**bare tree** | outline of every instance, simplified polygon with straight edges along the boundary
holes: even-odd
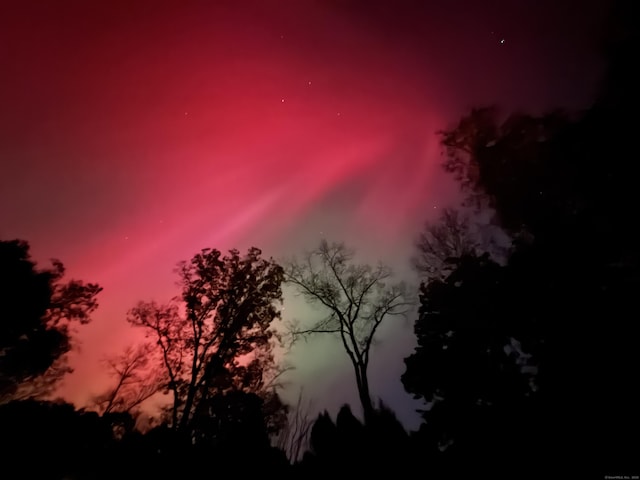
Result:
[[[413,265],[416,271],[426,280],[440,279],[446,277],[455,268],[451,260],[478,251],[477,239],[472,230],[469,217],[456,209],[446,208],[441,211],[439,219],[435,222],[427,222],[424,227],[416,242],[417,255],[413,259]]]
[[[319,306],[328,313],[324,318],[307,328],[300,328],[296,325],[291,326],[292,340],[307,335],[324,333],[338,335],[354,369],[359,397],[362,405],[365,421],[371,420],[375,411],[372,403],[367,372],[369,366],[371,347],[380,326],[386,317],[406,314],[413,303],[408,300],[407,286],[402,282],[391,285],[386,283],[392,276],[391,268],[379,263],[376,267],[364,264],[353,263],[355,252],[341,243],[329,243],[323,239],[318,248],[306,254],[306,258],[300,262],[295,259],[289,261],[285,268],[285,280],[295,286],[309,303]]]
[[[288,412],[286,425],[280,431],[276,439],[276,445],[280,450],[284,451],[289,461],[293,464],[300,459],[301,455],[308,446],[311,428],[313,424],[313,420],[310,416],[310,403],[304,401],[303,390],[300,389],[296,404]]]
[[[107,414],[113,412],[131,412],[146,400],[162,390],[166,381],[164,372],[160,369],[152,366],[150,360],[153,353],[153,348],[148,342],[135,347],[129,346],[119,356],[109,357],[103,361],[116,381],[115,385],[94,399],[94,403],[102,414]]]

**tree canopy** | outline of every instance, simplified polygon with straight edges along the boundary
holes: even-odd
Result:
[[[511,236],[512,245],[504,266],[495,264],[478,252],[453,259],[453,267],[443,278],[430,278],[422,288],[421,309],[415,325],[418,347],[406,360],[405,389],[428,401],[423,432],[456,458],[475,458],[472,452],[495,452],[515,458],[514,445],[519,445],[518,456],[529,454],[545,461],[579,465],[578,452],[588,452],[601,473],[630,465],[638,442],[623,432],[636,430],[640,422],[635,406],[639,399],[628,380],[637,376],[635,323],[630,313],[636,310],[633,293],[640,284],[640,261],[634,219],[638,209],[638,196],[632,194],[636,177],[632,160],[634,122],[627,99],[638,98],[620,74],[621,62],[610,73],[594,106],[573,116],[560,111],[539,115],[517,113],[503,117],[495,107],[476,108],[440,136],[445,153],[444,169],[457,177],[469,208],[493,211],[495,222]],[[594,396],[604,396],[596,411],[590,405]],[[478,437],[491,425],[499,430]],[[573,445],[572,453],[564,449],[567,444]]]
[[[59,260],[53,260],[50,269],[39,269],[31,258],[29,244],[23,240],[0,241],[0,361],[0,402],[12,399],[49,394],[62,377],[70,371],[66,355],[72,348],[73,323],[84,324],[89,323],[91,314],[97,307],[97,296],[101,289],[99,285],[75,280],[64,282],[65,268]]]
[[[149,302],[141,302],[129,312],[128,322],[143,329],[147,338],[155,348],[158,363],[165,371],[163,388],[172,395],[170,422],[174,430],[193,436],[204,417],[210,418],[224,413],[218,408],[229,395],[253,405],[258,400],[271,408],[272,428],[278,428],[278,418],[283,416],[283,406],[273,388],[278,371],[273,352],[276,336],[272,323],[281,317],[278,305],[282,300],[283,269],[274,262],[261,258],[261,250],[252,247],[243,257],[237,250],[231,250],[227,256],[214,249],[204,249],[188,262],[180,262],[176,270],[180,279],[181,295],[165,305]],[[216,436],[210,428],[206,434]],[[220,427],[229,423],[221,420]]]

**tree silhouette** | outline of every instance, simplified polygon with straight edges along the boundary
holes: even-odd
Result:
[[[150,365],[153,361],[153,345],[146,343],[126,347],[120,355],[107,358],[103,361],[109,370],[109,374],[116,379],[115,385],[95,398],[94,402],[103,415],[115,412],[135,413],[135,409],[148,399],[163,389],[166,382],[166,375],[163,369],[157,365]]]
[[[302,475],[321,472],[326,475],[336,471],[353,474],[372,474],[391,468],[398,473],[408,468],[408,435],[391,410],[385,405],[381,403],[374,411],[373,416],[367,424],[363,424],[353,414],[348,404],[341,406],[334,423],[327,411],[320,413],[312,425],[310,437],[310,449],[305,454],[301,463]]]
[[[508,453],[513,460],[534,454],[531,425],[527,424],[537,389],[536,378],[537,367],[528,352],[524,350],[523,342],[536,338],[530,312],[522,308],[521,302],[528,292],[519,290],[523,285],[515,279],[511,268],[498,265],[485,254],[481,256],[467,255],[455,261],[456,269],[445,279],[432,281],[421,286],[421,306],[415,328],[418,344],[414,353],[405,359],[406,370],[401,379],[406,390],[425,401],[427,406],[422,412],[425,423],[421,439],[434,453],[436,448],[454,463],[454,458],[494,463]]]
[[[310,431],[313,423],[309,416],[310,403],[304,402],[303,392],[301,388],[295,404],[290,407],[287,417],[287,422],[278,434],[276,443],[279,449],[285,452],[290,463],[294,463],[301,459],[301,456],[308,446]]]
[[[273,356],[273,342],[276,338],[271,323],[281,316],[274,303],[282,301],[281,283],[283,279],[283,269],[271,260],[262,259],[260,249],[252,248],[242,257],[237,250],[231,250],[227,256],[222,256],[218,250],[204,249],[188,262],[180,262],[176,270],[180,277],[181,296],[165,306],[152,302],[141,302],[129,312],[128,321],[133,325],[143,328],[148,339],[155,343],[159,363],[166,371],[165,389],[172,394],[170,421],[173,429],[194,439],[204,438],[196,433],[207,416],[214,422],[213,410],[238,394],[261,396],[261,402],[270,405],[272,426],[278,429],[282,422],[284,405],[270,387],[279,372]]]
[[[327,316],[308,328],[292,326],[291,333],[294,339],[300,336],[325,333],[338,335],[354,369],[357,389],[366,422],[373,417],[374,408],[370,392],[368,377],[368,370],[371,348],[378,329],[384,320],[391,316],[404,315],[412,304],[408,299],[407,288],[403,282],[390,285],[386,283],[392,276],[391,269],[381,264],[375,267],[364,264],[353,263],[354,253],[341,243],[328,244],[324,239],[316,249],[308,253],[303,261],[291,260],[285,268],[286,281],[295,287],[309,303],[319,306],[327,312]]]
[[[581,207],[577,181],[585,168],[574,155],[564,155],[558,148],[571,132],[574,124],[568,114],[558,110],[538,117],[518,112],[504,118],[496,107],[475,108],[451,130],[441,132],[441,142],[447,154],[444,164],[445,170],[453,174],[467,195],[467,203],[475,207],[490,207],[497,213],[499,225],[513,235],[524,233],[542,234],[543,230],[554,231],[559,225],[559,217],[576,214]]]
[[[72,327],[74,323],[85,324],[90,321],[90,315],[97,307],[96,295],[102,290],[100,286],[75,280],[62,282],[66,270],[59,260],[53,260],[51,269],[39,270],[31,259],[27,242],[20,240],[0,241],[0,304],[2,308],[0,323],[0,403],[13,399],[40,396],[50,393],[65,374],[71,371],[67,363],[67,353],[72,349]]]
[[[415,245],[417,253],[413,259],[413,266],[423,279],[436,279],[446,277],[454,267],[450,260],[474,253],[479,250],[479,242],[472,230],[469,216],[456,209],[446,208],[441,211],[438,221],[425,223],[424,227],[418,238]]]
[[[637,123],[637,87],[628,80],[637,76],[628,63],[637,44],[637,30],[631,35],[633,20],[619,18],[615,26],[610,68],[594,106],[574,116],[558,111],[538,116],[519,113],[504,117],[494,108],[475,108],[452,129],[441,133],[446,152],[445,169],[457,177],[471,207],[493,209],[500,226],[513,237],[513,248],[507,263],[502,268],[479,258],[461,258],[448,279],[423,286],[422,307],[415,329],[419,344],[415,354],[407,359],[407,371],[403,377],[407,389],[433,402],[422,431],[457,432],[458,444],[476,445],[475,455],[468,449],[455,453],[459,458],[474,459],[490,445],[503,456],[515,456],[514,444],[530,450],[540,474],[548,474],[555,465],[603,474],[630,470],[638,447],[636,432],[640,424],[637,408],[638,394],[629,380],[638,376],[635,327],[630,313],[636,310],[635,293],[640,285],[640,258],[634,224],[630,220],[638,214],[639,197],[633,194],[637,180],[632,159]],[[478,436],[476,432],[494,431],[492,436]],[[457,396],[465,401],[446,402]],[[533,382],[527,392],[527,375]],[[592,399],[602,397],[595,407]]]
[[[574,120],[559,111],[537,117],[519,113],[502,120],[495,108],[476,109],[462,119],[454,129],[441,135],[447,153],[444,168],[456,175],[471,207],[493,209],[500,225],[513,237],[513,248],[504,268],[476,256],[462,257],[449,277],[423,286],[422,308],[415,327],[419,345],[414,355],[406,359],[405,388],[433,403],[424,418],[441,448],[449,446],[447,456],[480,460],[489,444],[495,452],[513,457],[523,454],[512,450],[514,443],[507,442],[508,418],[518,418],[513,424],[520,445],[525,445],[545,462],[535,464],[541,467],[557,460],[568,464],[562,445],[567,442],[583,443],[577,433],[585,429],[574,410],[591,381],[575,364],[574,358],[588,359],[589,328],[577,320],[599,312],[604,314],[606,302],[600,289],[608,276],[601,261],[605,240],[594,243],[599,228],[597,216],[599,194],[594,195],[593,159],[589,152],[594,138],[584,130],[584,120]],[[522,367],[536,368],[535,391],[528,391]],[[493,434],[478,435],[491,422]],[[524,418],[536,418],[541,421],[525,424]],[[542,432],[556,430],[552,439]]]

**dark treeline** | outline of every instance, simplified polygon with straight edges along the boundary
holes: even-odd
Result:
[[[42,270],[31,260],[27,241],[0,241],[0,457],[2,478],[212,478],[227,471],[234,475],[269,474],[297,477],[357,473],[412,473],[427,478],[549,478],[561,475],[576,478],[639,474],[640,432],[636,322],[640,259],[636,224],[639,199],[634,193],[639,78],[631,63],[637,53],[637,30],[632,15],[618,3],[610,24],[605,47],[608,69],[594,104],[583,112],[505,113],[494,107],[475,108],[451,128],[440,133],[445,169],[459,182],[465,202],[444,211],[439,219],[427,224],[416,244],[414,263],[422,284],[416,296],[401,282],[390,284],[390,269],[354,263],[354,252],[339,243],[323,243],[301,260],[274,261],[254,247],[245,254],[206,249],[176,267],[181,292],[168,303],[140,302],[129,311],[128,322],[145,333],[146,340],[105,361],[114,384],[85,409],[49,399],[69,368],[66,355],[74,348],[74,327],[89,322],[102,288],[75,280],[65,281],[62,262]],[[280,399],[281,377],[288,367],[276,362],[275,350],[286,341],[321,333],[335,335],[353,365],[362,421],[345,405],[333,419],[326,411],[313,420],[307,416],[302,403],[287,405]],[[378,327],[393,315],[405,315],[418,305],[414,326],[417,347],[406,359],[402,381],[406,391],[425,402],[420,429],[408,433],[389,408],[376,400],[368,382],[369,356]],[[289,284],[326,315],[313,325],[290,324],[284,333],[273,327],[281,315],[282,285]],[[163,394],[167,405],[151,422],[142,422],[144,401]]]

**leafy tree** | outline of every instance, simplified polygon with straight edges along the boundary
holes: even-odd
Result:
[[[487,462],[498,461],[497,456],[508,455],[514,459],[525,451],[530,455],[534,452],[531,446],[525,448],[532,436],[531,410],[537,389],[536,378],[537,366],[520,339],[529,340],[537,338],[534,321],[536,313],[521,308],[529,293],[517,279],[513,268],[496,264],[486,255],[467,255],[455,260],[455,269],[447,278],[432,281],[421,286],[419,315],[415,328],[418,344],[413,354],[405,359],[406,370],[401,379],[406,391],[425,401],[427,408],[421,411],[425,422],[420,438],[432,452],[442,451],[446,457]]]
[[[424,430],[456,431],[472,445],[492,444],[472,433],[487,430],[481,423],[496,425],[495,417],[519,419],[518,442],[509,442],[507,423],[492,440],[504,453],[524,438],[535,439],[539,468],[558,460],[578,472],[581,457],[592,471],[601,466],[601,472],[630,468],[639,445],[634,432],[640,423],[637,411],[638,395],[630,379],[638,376],[635,326],[630,313],[636,310],[635,293],[640,285],[640,258],[634,222],[640,197],[632,194],[637,179],[631,159],[637,122],[637,87],[630,79],[638,76],[628,61],[637,47],[637,30],[631,17],[619,18],[614,27],[610,67],[594,106],[574,116],[558,111],[539,116],[518,113],[503,118],[495,108],[474,109],[450,130],[441,133],[447,156],[443,167],[457,177],[471,207],[494,209],[499,223],[513,238],[513,249],[507,264],[500,268],[469,259],[459,262],[450,277],[423,287],[422,310],[415,329],[420,347],[408,360],[404,381],[409,390],[435,400]],[[508,338],[512,348],[524,352],[511,360],[502,353],[484,366],[490,367],[484,374],[472,373],[484,364],[478,358],[482,351],[493,351]],[[527,357],[528,367],[535,367],[534,392],[523,389],[522,366],[514,371],[514,361]],[[467,407],[454,403],[454,408],[438,395],[455,388]],[[510,380],[502,375],[506,372],[520,373]],[[488,375],[502,380],[496,383],[484,378]],[[474,398],[480,399],[481,406],[471,406]],[[466,417],[461,414],[465,409],[474,414]],[[492,405],[482,404],[488,396]]]
[[[463,214],[460,210],[445,208],[441,212],[437,222],[426,222],[423,229],[418,238],[415,245],[417,253],[413,260],[413,265],[416,271],[426,280],[446,277],[454,268],[452,260],[479,251],[479,242],[473,231],[469,216]]]
[[[564,188],[572,183],[577,186],[578,173],[584,168],[573,156],[560,155],[557,149],[574,124],[565,112],[557,111],[541,116],[535,116],[519,113],[504,118],[496,107],[475,108],[452,129],[441,132],[441,141],[447,155],[443,165],[446,171],[453,174],[467,195],[467,201],[471,206],[492,208],[497,214],[499,225],[512,234],[519,234],[524,230],[535,235],[558,226],[559,216],[575,213],[580,206],[577,190]]]
[[[602,296],[598,289],[605,277],[600,260],[603,246],[594,244],[596,202],[593,197],[593,165],[587,146],[592,140],[584,132],[582,123],[558,111],[540,117],[516,113],[503,120],[495,108],[476,109],[462,119],[455,128],[441,135],[446,152],[445,169],[457,176],[472,208],[493,210],[500,226],[514,238],[511,255],[504,267],[493,264],[485,257],[461,256],[449,277],[431,282],[422,289],[421,308],[415,329],[419,344],[415,354],[406,359],[405,388],[432,403],[425,416],[426,428],[440,448],[449,447],[447,455],[480,460],[489,445],[502,455],[515,456],[523,452],[525,440],[538,439],[536,450],[547,462],[562,455],[561,443],[577,439],[581,421],[569,412],[579,400],[575,395],[586,390],[590,382],[570,358],[588,358],[585,335],[589,330],[575,321],[597,311]],[[522,368],[535,368],[535,391],[530,390]],[[508,442],[508,432],[517,426],[518,443]],[[544,424],[558,432],[553,438],[544,438]],[[585,295],[597,302],[586,308]],[[525,425],[524,418],[545,420]],[[510,450],[516,444],[523,449],[517,452]],[[490,423],[492,435],[476,433],[486,432]],[[520,419],[509,425],[507,418]]]
[[[279,372],[273,356],[274,342],[277,338],[272,327],[273,321],[281,317],[275,304],[282,301],[283,269],[273,261],[262,259],[260,250],[252,247],[243,257],[236,249],[223,256],[219,250],[204,249],[188,262],[180,262],[176,270],[180,277],[181,295],[165,306],[152,302],[141,302],[129,312],[128,321],[133,325],[144,329],[148,339],[155,343],[159,363],[166,372],[165,390],[173,397],[170,415],[171,427],[178,432],[202,439],[202,420],[207,417],[214,422],[213,410],[242,393],[247,400],[256,395],[271,408],[272,428],[278,428],[284,406],[272,388]],[[208,428],[207,432],[213,435],[214,429]],[[226,415],[221,411],[214,415]]]
[[[62,282],[66,270],[59,260],[52,260],[53,267],[49,269],[37,269],[30,256],[28,243],[22,240],[0,241],[0,303],[2,310],[0,321],[0,403],[12,399],[46,395],[52,391],[63,376],[71,370],[67,364],[67,353],[72,349],[72,327],[74,323],[85,324],[90,321],[90,315],[97,307],[97,295],[102,289],[97,285],[74,280]]]
[[[406,285],[402,283],[386,285],[393,274],[388,267],[380,264],[375,267],[368,265],[354,263],[354,252],[341,243],[328,243],[324,239],[316,249],[308,253],[303,261],[291,260],[285,268],[286,281],[296,287],[309,303],[319,306],[328,313],[324,318],[307,328],[292,327],[293,338],[315,334],[332,334],[338,336],[354,368],[358,392],[366,422],[373,418],[374,409],[371,397],[368,378],[368,370],[371,348],[378,329],[384,320],[391,316],[404,315],[412,305],[408,298]]]

